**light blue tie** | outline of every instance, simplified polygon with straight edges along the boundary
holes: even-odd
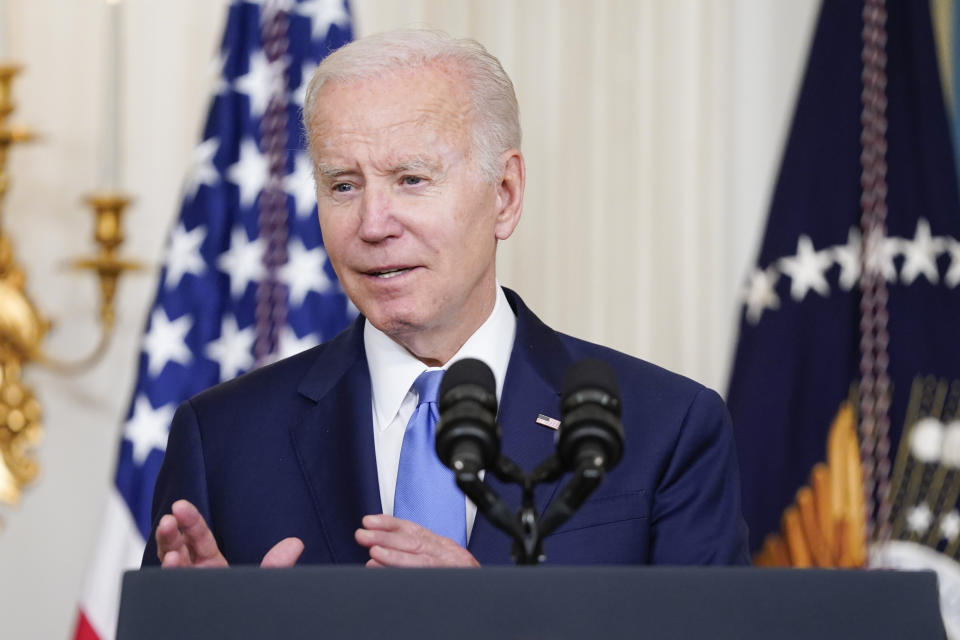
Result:
[[[437,534],[450,538],[462,546],[466,546],[465,497],[456,485],[453,472],[442,464],[435,451],[435,429],[438,419],[437,394],[444,370],[424,371],[414,382],[412,387],[419,395],[418,405],[407,425],[401,449],[394,502],[394,516],[415,522]]]

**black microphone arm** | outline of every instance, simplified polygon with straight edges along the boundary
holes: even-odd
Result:
[[[507,503],[479,478],[479,474],[470,470],[455,472],[456,482],[458,486],[471,500],[492,524],[509,534],[515,540],[522,540],[524,533],[516,516]]]
[[[454,471],[458,487],[471,499],[490,522],[513,538],[512,554],[517,564],[536,564],[544,559],[542,548],[543,539],[570,518],[602,481],[606,472],[621,459],[623,448],[623,429],[620,420],[619,388],[612,368],[601,360],[589,359],[575,363],[566,371],[561,398],[562,420],[557,433],[556,453],[544,460],[529,476],[514,462],[500,453],[500,428],[496,420],[497,406],[495,380],[491,370],[480,360],[466,359],[454,363],[445,374],[439,390],[439,419],[436,432],[436,451],[441,461]],[[516,514],[479,476],[485,468],[502,481],[522,485],[524,503]],[[574,474],[540,518],[536,512],[533,493],[536,485],[554,481],[568,471]]]
[[[566,484],[557,497],[544,512],[540,519],[539,527],[541,536],[545,537],[554,531],[570,518],[602,481],[604,477],[604,465],[591,462],[586,462],[577,468],[573,478]]]

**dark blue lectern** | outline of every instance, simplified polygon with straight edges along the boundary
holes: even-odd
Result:
[[[475,570],[377,570],[354,567],[304,567],[280,571],[246,567],[220,570],[145,570],[128,572],[124,578],[118,633],[119,640],[252,638],[323,639],[391,638],[522,639],[527,640],[576,638],[733,639],[944,639],[935,574],[918,572],[661,567],[641,568],[487,568]]]

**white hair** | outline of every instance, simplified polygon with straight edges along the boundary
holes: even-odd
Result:
[[[351,42],[327,56],[317,68],[307,89],[304,105],[303,118],[308,140],[312,145],[311,118],[320,89],[328,81],[355,81],[382,76],[398,70],[421,68],[437,62],[453,62],[465,76],[473,107],[472,138],[478,169],[487,180],[496,181],[503,168],[497,165],[500,154],[510,149],[520,148],[521,136],[518,105],[512,82],[497,59],[475,40],[454,38],[444,32],[421,29],[401,29],[373,35]]]

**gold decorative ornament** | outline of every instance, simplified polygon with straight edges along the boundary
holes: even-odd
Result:
[[[118,279],[122,273],[140,268],[139,263],[119,258],[117,252],[124,239],[122,227],[123,213],[132,200],[126,194],[113,191],[98,192],[85,199],[95,215],[94,239],[99,248],[95,256],[73,260],[73,269],[94,271],[99,279],[101,337],[92,352],[81,360],[68,362],[56,359],[43,351],[43,339],[52,324],[41,315],[25,289],[25,273],[16,260],[12,244],[3,226],[4,200],[10,181],[7,166],[8,154],[13,145],[33,140],[36,136],[29,128],[11,125],[8,118],[13,111],[12,82],[21,69],[17,64],[0,63],[0,503],[18,504],[23,488],[37,476],[38,466],[31,450],[42,438],[41,407],[33,392],[21,379],[23,365],[35,362],[61,373],[72,373],[84,370],[97,363],[106,351],[115,321],[114,300]]]
[[[762,566],[830,567],[890,566],[888,549],[892,547],[900,555],[905,544],[940,557],[939,562],[949,564],[960,589],[960,512],[957,505],[960,494],[960,380],[945,380],[930,376],[919,376],[913,381],[903,431],[890,481],[893,508],[890,517],[891,535],[889,540],[874,542],[872,549],[864,536],[866,515],[863,495],[860,451],[852,402],[843,403],[830,429],[827,442],[827,462],[813,466],[809,484],[798,491],[794,501],[783,513],[780,532],[768,535],[761,550],[754,556],[754,564]]]
[[[830,429],[827,441],[827,461],[813,466],[809,485],[798,490],[794,503],[786,508],[781,520],[781,532],[767,536],[763,547],[753,559],[756,566],[831,567],[849,568],[862,566],[866,563],[867,551],[863,535],[865,523],[862,473],[854,412],[851,404],[843,403]]]

